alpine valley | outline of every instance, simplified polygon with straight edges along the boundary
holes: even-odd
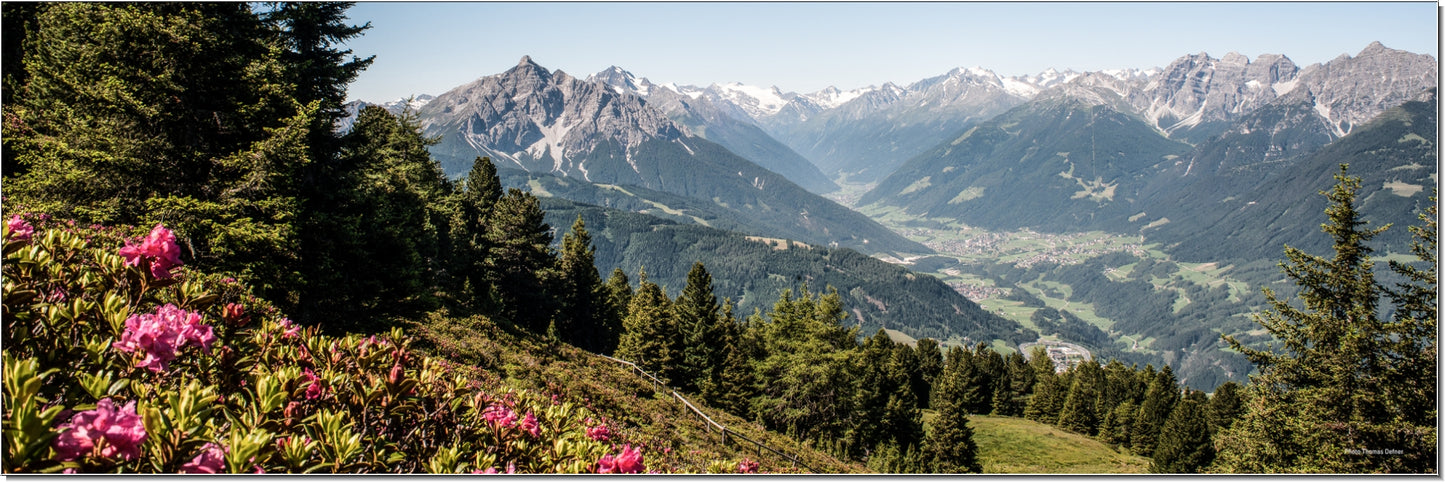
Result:
[[[806,283],[812,289],[837,288],[864,335],[885,327],[897,341],[929,337],[951,344],[989,343],[1004,353],[1039,339],[1080,344],[1098,357],[1171,366],[1182,383],[1208,391],[1228,380],[1243,382],[1254,367],[1220,338],[1230,334],[1252,347],[1272,341],[1247,315],[1265,307],[1261,287],[1292,294],[1276,266],[1286,244],[1312,253],[1328,249],[1331,240],[1319,230],[1327,190],[1341,163],[1362,180],[1359,208],[1370,226],[1394,226],[1376,239],[1378,255],[1409,262],[1409,231],[1438,185],[1436,59],[1376,44],[1321,64],[1300,67],[1284,55],[1186,54],[1166,66],[1091,72],[1048,70],[1037,75],[1005,77],[980,67],[960,68],[916,82],[800,94],[772,88],[720,82],[704,87],[654,82],[615,66],[581,79],[523,58],[515,67],[435,95],[382,104],[394,113],[410,112],[436,143],[429,149],[449,177],[461,178],[479,156],[496,162],[503,183],[543,197],[550,225],[557,229],[580,215],[593,232],[599,270],[621,265],[673,291],[682,288],[689,264],[699,260],[712,270],[715,290],[747,312],[765,308],[778,290]]]

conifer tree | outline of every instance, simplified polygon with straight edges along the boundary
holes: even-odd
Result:
[[[685,391],[694,392],[698,390],[699,384],[707,378],[709,368],[717,365],[719,344],[717,329],[720,307],[713,292],[712,278],[701,262],[695,262],[689,272],[682,292],[673,304],[674,316],[683,339],[682,358],[676,372],[675,387]]]
[[[1195,399],[1184,399],[1177,404],[1164,425],[1150,465],[1150,473],[1197,473],[1208,467],[1214,457],[1214,450],[1202,404]]]
[[[753,394],[754,382],[749,349],[746,348],[745,329],[733,315],[733,305],[731,299],[725,299],[715,330],[718,334],[719,350],[715,351],[714,357],[721,357],[719,362],[708,368],[709,376],[701,386],[700,391],[709,404],[739,416],[746,416],[749,402]]]
[[[493,248],[488,244],[486,230],[494,207],[503,193],[494,165],[488,157],[476,157],[466,178],[462,179],[453,195],[457,198],[451,225],[451,242],[454,252],[451,269],[455,275],[454,295],[464,306],[463,312],[497,313],[500,309],[496,285],[498,281],[496,274],[489,271],[487,262]]]
[[[1157,445],[1159,434],[1180,397],[1175,379],[1169,366],[1165,365],[1156,375],[1150,384],[1131,427],[1130,444],[1134,452],[1147,457],[1152,455]]]
[[[561,256],[558,260],[558,293],[559,311],[556,318],[556,329],[562,340],[593,352],[601,352],[607,348],[609,316],[605,288],[594,264],[595,248],[591,247],[590,235],[586,229],[584,221],[579,213],[569,232],[563,235]]]
[[[670,383],[671,368],[681,361],[681,354],[676,343],[679,333],[673,314],[670,301],[661,287],[647,280],[645,271],[639,271],[639,287],[630,302],[627,316],[623,321],[624,329],[616,351],[617,357],[631,362]]]
[[[935,385],[933,402],[937,415],[924,440],[922,457],[928,460],[928,471],[936,473],[950,473],[981,472],[982,468],[977,458],[977,447],[973,439],[973,432],[968,422],[968,412],[962,397],[968,376],[965,372],[973,370],[973,365],[966,360],[964,355],[967,351],[955,346],[950,350],[947,362]]]
[[[791,290],[784,290],[766,317],[756,313],[748,322],[757,335],[761,355],[756,365],[755,379],[758,395],[752,400],[752,414],[766,426],[804,440],[842,441],[852,408],[854,382],[849,361],[850,354],[857,345],[857,328],[844,328],[840,322],[846,317],[837,290],[829,288],[827,294],[815,297],[803,286],[795,298]]]
[[[1122,447],[1130,447],[1130,436],[1133,424],[1138,412],[1138,406],[1132,401],[1125,401],[1108,412],[1100,426],[1098,434],[1098,438],[1105,443]]]
[[[1056,422],[1064,400],[1066,387],[1060,387],[1060,377],[1055,373],[1055,369],[1053,364],[1042,347],[1035,347],[1029,361],[1030,368],[1034,371],[1035,381],[1032,394],[1027,402],[1024,413],[1025,418],[1043,423],[1052,424]]]
[[[944,361],[943,354],[937,341],[931,338],[922,338],[915,345],[916,358],[919,364],[918,377],[913,380],[914,395],[918,398],[921,408],[928,408],[931,398],[931,390],[944,367]]]
[[[1239,384],[1229,380],[1216,388],[1206,407],[1207,418],[1211,429],[1216,432],[1229,428],[1240,416],[1243,411],[1243,394]]]
[[[536,197],[513,187],[498,200],[488,221],[485,239],[491,250],[485,266],[496,278],[496,291],[501,303],[500,316],[536,333],[544,333],[555,313],[547,283],[554,276],[555,262],[550,245],[552,238],[551,228],[543,221],[544,214]]]
[[[1333,190],[1320,193],[1329,199],[1323,232],[1332,238],[1334,257],[1315,256],[1286,245],[1282,271],[1300,287],[1297,304],[1264,290],[1272,308],[1254,318],[1281,343],[1282,351],[1252,349],[1227,336],[1225,340],[1255,363],[1260,372],[1250,381],[1246,413],[1219,436],[1218,470],[1233,472],[1423,472],[1435,470],[1435,422],[1432,416],[1429,425],[1413,423],[1429,405],[1401,409],[1423,401],[1418,387],[1435,384],[1432,369],[1407,362],[1435,345],[1434,330],[1424,334],[1414,305],[1404,298],[1396,319],[1387,321],[1378,317],[1382,288],[1375,282],[1368,241],[1389,226],[1368,229],[1354,202],[1361,180],[1348,174],[1348,165],[1341,165]],[[1399,450],[1395,456],[1373,456],[1364,450]],[[1415,282],[1433,291],[1423,277]]]
[[[1069,389],[1059,416],[1058,424],[1060,428],[1084,435],[1094,435],[1097,429],[1098,419],[1095,409],[1098,397],[1098,387],[1102,378],[1101,369],[1096,361],[1091,360],[1075,366],[1073,381]]]

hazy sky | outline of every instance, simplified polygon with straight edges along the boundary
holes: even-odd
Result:
[[[832,85],[846,90],[890,81],[903,85],[959,67],[981,66],[1005,76],[1035,74],[1048,68],[1086,70],[1160,67],[1185,54],[1205,52],[1217,58],[1232,50],[1253,58],[1264,53],[1284,54],[1301,66],[1324,62],[1343,54],[1355,55],[1374,40],[1392,48],[1438,56],[1439,34],[1438,14],[1435,2],[1115,3],[607,3],[360,2],[348,12],[353,23],[371,22],[372,28],[347,45],[359,56],[376,55],[375,63],[350,86],[350,98],[381,102],[418,94],[438,94],[476,78],[506,71],[527,54],[542,66],[583,78],[614,64],[651,81],[705,86],[718,81],[773,86],[785,91],[812,92]]]

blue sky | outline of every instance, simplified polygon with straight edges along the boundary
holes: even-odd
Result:
[[[1438,56],[1439,28],[1435,2],[1115,3],[683,3],[613,2],[552,3],[361,2],[349,11],[352,23],[371,22],[372,28],[346,45],[358,55],[376,55],[375,63],[349,87],[350,98],[385,102],[414,94],[438,94],[477,78],[507,70],[526,54],[545,67],[582,77],[615,65],[657,82],[702,85],[723,81],[777,87],[785,91],[810,92],[832,85],[846,90],[891,81],[903,85],[959,67],[981,66],[1005,76],[1035,74],[1048,68],[1086,70],[1160,67],[1185,54],[1206,52],[1217,58],[1232,50],[1253,58],[1262,53],[1284,54],[1302,66],[1357,53],[1374,40],[1392,48]]]

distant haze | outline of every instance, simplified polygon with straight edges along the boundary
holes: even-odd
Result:
[[[416,94],[437,94],[478,77],[505,71],[527,54],[542,66],[582,77],[615,65],[658,82],[700,85],[729,82],[778,87],[784,91],[811,92],[830,86],[848,89],[890,82],[904,84],[962,67],[980,66],[1006,76],[1036,74],[1048,68],[1086,70],[1162,67],[1181,55],[1206,52],[1217,58],[1233,50],[1252,58],[1265,53],[1285,54],[1300,66],[1324,62],[1343,54],[1354,55],[1374,40],[1392,48],[1438,56],[1438,16],[1435,2],[1116,3],[530,3],[361,2],[349,11],[352,23],[371,22],[372,28],[348,45],[359,56],[376,55],[376,62],[349,87],[350,98],[381,102]]]

